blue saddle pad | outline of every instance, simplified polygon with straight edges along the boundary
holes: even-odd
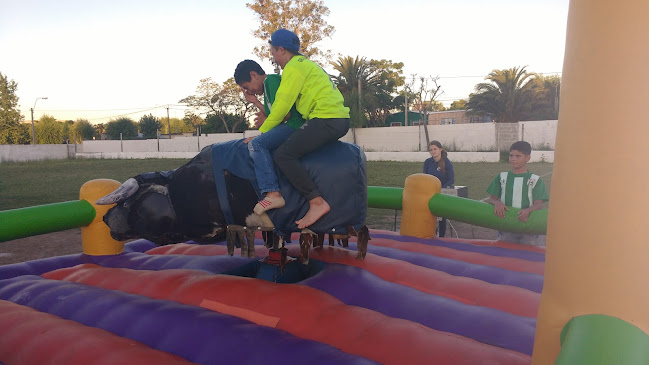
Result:
[[[367,211],[367,194],[366,159],[362,150],[356,145],[338,141],[329,144],[303,157],[301,161],[324,198],[331,206],[330,212],[308,228],[317,233],[347,233],[347,226],[350,225],[358,231],[364,224]],[[224,177],[224,169],[243,179],[249,180],[257,193],[258,199],[262,198],[255,176],[253,163],[246,145],[242,139],[212,145],[212,161],[216,186],[221,206],[228,224],[233,224],[228,201]],[[281,192],[286,202],[285,207],[268,211],[269,216],[278,234],[286,236],[299,231],[295,222],[307,213],[309,206],[308,201],[294,189],[292,185],[280,171],[276,168]]]

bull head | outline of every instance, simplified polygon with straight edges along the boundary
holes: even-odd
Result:
[[[103,220],[110,228],[110,233],[113,238],[120,241],[136,238],[145,238],[160,244],[176,243],[180,238],[173,230],[176,220],[176,214],[170,199],[167,187],[163,185],[151,184],[140,186],[135,178],[131,178],[126,181],[115,191],[99,199],[95,204],[100,205],[117,204],[104,215]]]

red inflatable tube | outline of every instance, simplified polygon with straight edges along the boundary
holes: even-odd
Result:
[[[141,343],[120,337],[103,330],[85,326],[76,322],[67,320],[7,301],[0,300],[0,362],[7,365],[43,364],[58,363],[56,364],[83,365],[89,364],[98,365],[131,364],[143,365],[148,364],[156,365],[193,364],[174,355],[161,351],[155,350]]]
[[[194,270],[173,270],[153,271],[107,268],[90,265],[80,265],[73,268],[60,269],[43,275],[47,279],[65,280],[162,299],[214,309],[220,308],[227,314],[239,316],[260,324],[270,325],[300,337],[329,344],[346,352],[389,364],[475,364],[475,358],[481,358],[481,364],[529,364],[531,357],[517,352],[488,345],[454,334],[437,331],[410,321],[394,318],[364,308],[346,305],[339,300],[321,291],[298,284],[277,284],[257,279],[223,275],[216,275]]]
[[[473,278],[454,276],[447,273],[368,253],[365,260],[361,261],[355,258],[356,252],[341,248],[326,246],[322,249],[312,249],[310,253],[311,258],[327,262],[356,266],[364,269],[388,281],[411,287],[426,293],[447,297],[468,304],[477,305],[501,310],[510,313],[523,316],[536,318],[540,298],[540,294],[524,289],[512,286],[492,284]],[[162,254],[166,252],[176,254],[184,254],[189,251],[193,255],[213,256],[227,254],[226,248],[222,246],[206,245],[176,244],[174,248],[160,247],[148,251],[149,254]],[[289,255],[296,257],[300,255],[298,244],[289,244]]]
[[[536,318],[540,299],[540,294],[525,289],[512,286],[493,284],[473,278],[454,276],[444,272],[423,267],[405,262],[368,253],[365,260],[356,260],[354,251],[327,246],[322,249],[312,250],[310,254],[311,258],[327,262],[344,264],[362,268],[388,281],[408,286],[426,293],[447,297],[464,303],[497,309],[513,314]],[[292,256],[299,256],[299,247],[290,244],[288,254]]]
[[[179,244],[165,245],[156,247],[145,252],[146,254],[155,255],[181,255],[204,256],[215,256],[228,255],[226,246],[220,245],[203,245],[195,244],[177,243]],[[267,248],[262,248],[262,246],[255,246],[260,251],[255,253],[261,256],[266,256],[268,252]],[[236,256],[240,255],[240,249],[235,247],[235,254]]]

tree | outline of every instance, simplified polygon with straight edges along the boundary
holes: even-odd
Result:
[[[60,144],[64,142],[63,133],[63,123],[57,121],[53,116],[47,115],[43,115],[38,121],[35,125],[35,140],[37,144]]]
[[[241,117],[240,115],[226,114],[217,115],[213,114],[208,114],[205,120],[205,124],[202,129],[203,133],[225,133],[226,131],[223,125],[223,120],[225,120],[225,123],[228,127],[233,133],[250,127],[246,120]]]
[[[18,98],[16,94],[18,84],[13,80],[9,81],[7,76],[0,73],[0,144],[20,144],[29,143],[30,139],[28,127],[19,123],[23,118],[18,108]]]
[[[542,98],[543,94],[543,90],[538,87],[538,83],[534,81],[536,74],[527,72],[524,67],[515,67],[510,69],[498,70],[494,70],[485,78],[490,83],[480,83],[475,86],[476,93],[470,96],[467,106],[474,114],[487,114],[492,116],[497,123],[515,123],[528,117],[531,112]]]
[[[205,124],[205,121],[199,116],[195,114],[190,111],[185,111],[185,116],[183,120],[185,124],[192,127],[194,132],[196,132],[200,134],[200,130],[201,126]]]
[[[88,120],[82,119],[77,119],[74,125],[74,130],[76,134],[76,138],[75,142],[81,142],[85,140],[92,140],[96,132],[94,127],[90,124]]]
[[[363,94],[371,93],[369,82],[371,82],[368,70],[368,64],[365,58],[346,56],[348,57],[339,57],[338,61],[330,63],[334,69],[339,72],[338,76],[333,77],[336,81],[345,101],[345,106],[350,107],[350,119],[352,127],[360,127],[366,124],[367,118],[362,108],[363,102],[362,98]]]
[[[187,133],[191,133],[195,132],[194,126],[189,125],[183,120],[179,118],[170,118],[169,124],[170,124],[172,134]],[[167,123],[163,123],[163,127],[162,132],[164,134],[169,134]]]
[[[388,60],[367,60],[363,58],[346,56],[348,57],[339,57],[337,61],[330,63],[339,74],[333,77],[345,99],[345,105],[350,108],[352,126],[358,127],[368,125],[383,125],[388,113],[397,107],[393,95],[398,87],[404,84],[405,80],[402,74],[403,63],[394,63]]]
[[[463,110],[467,109],[466,103],[467,105],[467,100],[463,99],[461,99],[459,100],[453,101],[448,109],[449,110]]]
[[[186,103],[191,109],[189,112],[190,118],[193,113],[198,116],[212,114],[219,117],[226,133],[233,133],[241,123],[235,124],[232,130],[227,123],[227,115],[235,115],[240,116],[244,124],[252,113],[254,106],[246,101],[239,86],[235,83],[234,78],[228,78],[222,85],[211,80],[211,78],[201,79],[197,90],[197,94],[181,99],[178,103]]]
[[[104,134],[106,130],[106,128],[105,124],[101,123],[99,123],[94,125],[95,133],[98,139],[102,139]]]
[[[149,139],[157,138],[158,134],[158,130],[162,129],[162,123],[155,117],[151,114],[142,116],[139,122],[139,129],[142,134],[144,138]]]
[[[328,24],[324,18],[330,15],[330,10],[324,4],[322,0],[255,0],[245,5],[255,13],[259,21],[259,27],[253,31],[253,35],[262,40],[261,45],[254,48],[254,53],[261,59],[271,59],[268,41],[275,30],[282,28],[290,30],[297,34],[300,39],[300,51],[307,57],[314,60],[330,58],[330,51],[323,52],[314,45],[326,38],[330,38],[334,31],[334,27]]]
[[[137,124],[131,119],[127,117],[122,117],[115,120],[112,120],[108,122],[105,128],[105,133],[109,139],[114,140],[120,140],[120,132],[122,135],[122,139],[137,139],[138,133]]]
[[[62,126],[62,139],[64,143],[68,143],[73,142],[74,137],[75,139],[73,127],[74,121],[70,120],[66,120],[68,121],[63,122],[61,128]]]
[[[529,115],[522,120],[554,120],[558,119],[561,83],[561,79],[558,75],[548,76],[544,76],[538,75],[534,80],[539,94],[540,94],[537,102],[532,109]]]
[[[377,86],[378,92],[374,94],[375,103],[371,109],[372,104],[368,104],[366,110],[369,116],[369,126],[383,126],[388,115],[404,103],[396,97],[397,89],[405,84],[405,78],[403,75],[403,67],[405,65],[401,62],[394,63],[390,60],[370,60],[369,63],[370,70],[377,74]]]
[[[433,111],[437,111],[444,110],[443,104],[437,101],[436,98],[443,94],[441,87],[438,83],[440,77],[432,77],[418,76],[414,73],[411,83],[407,86],[414,96],[411,103],[420,114],[424,123],[427,124],[428,118],[428,114]]]

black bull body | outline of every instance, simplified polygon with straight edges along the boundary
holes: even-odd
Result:
[[[290,237],[290,233],[299,231],[294,222],[305,214],[308,209],[308,202],[292,188],[291,184],[278,172],[281,191],[288,204],[283,208],[274,210],[260,216],[253,213],[254,206],[261,197],[256,184],[253,166],[246,147],[241,140],[208,145],[188,163],[172,171],[142,173],[128,180],[114,192],[98,200],[97,204],[117,204],[104,215],[104,222],[109,226],[111,235],[116,241],[142,237],[158,244],[170,244],[192,240],[199,243],[212,243],[227,239],[231,255],[234,251],[234,245],[242,247],[242,255],[254,258],[254,235],[257,230],[264,231],[265,244],[269,247],[279,248]],[[307,261],[310,242],[315,246],[323,244],[325,232],[330,234],[330,245],[337,237],[346,247],[348,235],[359,235],[359,258],[364,258],[368,236],[364,223],[367,205],[367,191],[364,153],[356,146],[337,141],[301,159],[321,192],[331,206],[331,211],[303,233],[300,240],[303,258]]]

